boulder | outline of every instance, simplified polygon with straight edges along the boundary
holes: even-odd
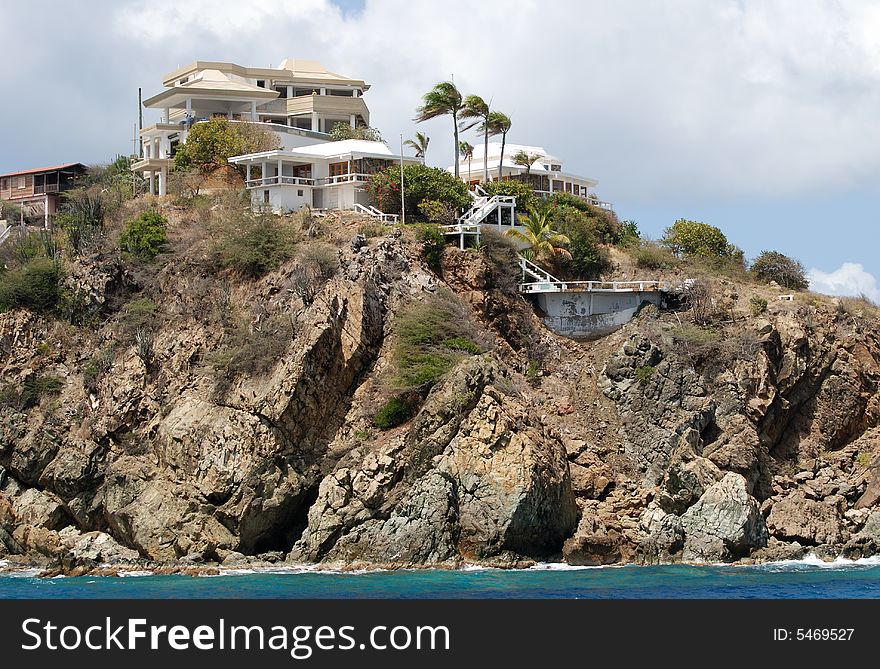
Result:
[[[43,527],[50,530],[57,530],[69,524],[70,520],[61,501],[54,494],[41,491],[35,488],[27,488],[19,495],[13,498],[12,505],[17,522],[38,527]]]
[[[714,463],[706,458],[684,454],[673,458],[662,483],[657,498],[658,504],[662,510],[669,514],[681,515],[701,497],[705,490],[722,478],[722,473]]]
[[[843,503],[836,504],[829,501],[820,501],[809,499],[803,490],[797,489],[783,499],[774,502],[767,519],[767,525],[772,535],[783,541],[794,541],[810,546],[841,543],[846,539],[845,525],[846,521],[842,511]]]
[[[682,558],[687,561],[722,561],[729,562],[746,556],[754,549],[766,546],[768,538],[767,530],[758,501],[749,495],[746,478],[730,471],[718,482],[709,487],[695,504],[686,511],[681,520],[685,537]]]

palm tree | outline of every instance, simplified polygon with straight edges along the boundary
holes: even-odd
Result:
[[[552,229],[552,225],[548,217],[548,210],[544,209],[540,210],[533,207],[528,210],[527,214],[520,214],[520,224],[523,229],[511,228],[505,234],[527,245],[527,250],[522,254],[536,261],[546,258],[551,260],[556,257],[571,258],[571,253],[563,246],[570,243],[570,239]]]
[[[471,178],[471,163],[473,156],[473,152],[474,148],[471,144],[466,141],[461,141],[459,144],[459,153],[464,160],[465,158],[468,162],[468,178],[467,180],[469,185]]]
[[[488,120],[490,113],[489,105],[479,96],[475,95],[468,95],[464,100],[461,116],[463,120],[461,130],[467,130],[479,125],[478,130],[483,133],[484,139],[484,175],[483,179],[484,183],[489,183],[488,170],[488,138],[489,127]]]
[[[415,132],[415,139],[409,139],[404,142],[405,145],[415,149],[415,157],[425,158],[427,149],[431,138],[421,132]]]
[[[502,181],[503,173],[503,162],[506,140],[506,135],[509,131],[512,125],[511,119],[504,113],[496,111],[491,111],[487,119],[488,133],[491,136],[501,135],[502,139],[499,163],[499,174],[498,179]]]
[[[539,154],[530,154],[523,150],[519,150],[512,158],[513,163],[525,168],[527,180],[530,174],[531,166],[542,156]]]
[[[453,119],[454,137],[454,152],[458,151],[459,137],[458,116],[462,109],[463,103],[462,96],[453,82],[439,82],[430,91],[423,95],[423,104],[416,111],[415,122],[420,123],[444,115],[451,115]],[[459,178],[459,169],[457,160],[454,167],[455,177]]]

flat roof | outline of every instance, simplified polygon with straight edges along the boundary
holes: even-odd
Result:
[[[371,87],[362,80],[354,79],[329,71],[318,61],[301,59],[285,58],[278,68],[260,68],[243,66],[230,62],[197,60],[164,75],[163,85],[172,86],[183,77],[197,71],[212,69],[229,72],[245,77],[298,81],[305,83],[331,82],[343,85],[357,86],[366,91]]]
[[[79,166],[84,170],[87,169],[86,164],[78,163],[70,163],[34,169],[17,171],[8,173],[0,174],[0,177],[4,177],[17,176],[62,170]]]
[[[347,157],[371,157],[392,160],[403,160],[407,162],[421,162],[421,159],[410,156],[402,156],[393,154],[384,142],[376,142],[365,140],[351,140],[334,141],[300,147],[293,149],[281,149],[230,157],[229,161],[234,163],[284,158],[297,159],[321,158],[325,159]]]

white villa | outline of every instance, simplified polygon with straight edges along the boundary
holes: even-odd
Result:
[[[220,115],[232,121],[245,121],[263,124],[278,135],[284,150],[299,149],[329,141],[329,133],[337,123],[346,123],[352,126],[369,125],[369,111],[362,95],[370,88],[363,80],[352,79],[329,71],[317,61],[286,59],[276,68],[252,68],[224,62],[197,61],[165,75],[163,83],[165,90],[145,100],[144,107],[161,111],[160,121],[141,130],[142,156],[132,166],[133,171],[143,173],[150,183],[150,192],[165,195],[167,187],[167,177],[177,145],[184,142],[192,124]]]
[[[372,175],[393,164],[422,162],[421,158],[394,155],[384,143],[380,142],[351,139],[318,143],[291,149],[284,149],[233,157],[228,161],[246,167],[246,186],[251,191],[253,205],[267,207],[278,213],[300,209],[305,206],[315,209],[370,209],[370,199],[365,187]],[[255,176],[253,168],[259,168],[259,176]]]
[[[548,153],[543,147],[513,144],[509,143],[505,144],[503,165],[500,164],[501,150],[501,142],[488,142],[488,175],[490,181],[502,180],[517,180],[529,183],[538,195],[549,195],[559,192],[566,192],[590,201],[594,205],[609,209],[613,208],[609,203],[601,201],[590,191],[598,185],[598,181],[563,171],[561,159]],[[472,186],[482,184],[484,179],[484,163],[483,144],[475,146],[473,158],[469,161],[460,157],[459,166],[460,177]],[[520,152],[536,157],[529,169],[513,162],[513,156]],[[448,172],[454,172],[454,167],[448,167]]]

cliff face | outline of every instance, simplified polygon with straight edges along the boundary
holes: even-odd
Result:
[[[368,244],[339,244],[336,269],[308,292],[301,289],[301,257],[258,281],[229,282],[208,275],[195,257],[183,252],[145,281],[114,257],[97,256],[73,265],[70,277],[98,316],[87,326],[73,326],[22,311],[0,314],[1,379],[4,389],[19,389],[49,377],[60,380],[60,391],[31,402],[4,400],[0,413],[0,555],[13,563],[38,562],[82,569],[109,562],[319,562],[352,565],[453,565],[468,561],[514,566],[535,559],[562,559],[577,564],[793,557],[808,551],[854,557],[880,552],[880,328],[868,318],[819,301],[772,304],[759,318],[737,311],[708,344],[680,337],[680,316],[647,309],[625,328],[598,342],[577,344],[546,332],[487,252],[446,250],[441,278],[422,264],[417,246],[397,237],[378,237]],[[464,358],[429,391],[412,421],[383,432],[371,420],[389,393],[396,325],[402,306],[449,288],[463,302],[488,351]],[[242,344],[246,365],[217,367],[219,353],[230,356],[228,318],[236,310],[250,321]],[[125,302],[147,295],[157,307],[149,326],[127,335]],[[544,374],[525,374],[539,360]]]

